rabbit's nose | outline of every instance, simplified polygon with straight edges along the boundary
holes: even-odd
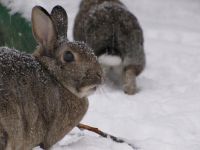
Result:
[[[85,76],[87,79],[94,80],[92,81],[96,83],[94,84],[102,84],[103,80],[102,73],[101,71],[97,71],[90,69],[88,69],[86,73],[86,76]]]

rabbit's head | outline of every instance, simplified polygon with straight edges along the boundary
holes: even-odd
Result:
[[[92,49],[91,49],[85,44],[81,42],[69,42],[67,38],[67,15],[64,9],[60,6],[55,6],[50,14],[43,8],[39,6],[35,6],[32,11],[32,26],[33,34],[35,38],[39,45],[37,49],[32,56],[35,56],[47,70],[51,75],[54,79],[67,89],[80,98],[88,96],[90,93],[95,91],[97,87],[101,84],[102,80],[102,70]]]

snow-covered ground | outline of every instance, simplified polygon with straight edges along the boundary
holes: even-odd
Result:
[[[145,49],[147,60],[147,65],[145,70],[137,79],[138,85],[140,90],[135,96],[127,96],[120,90],[116,89],[112,89],[106,86],[99,89],[95,94],[90,97],[90,106],[88,111],[82,122],[83,123],[97,127],[108,133],[125,138],[136,145],[141,150],[200,150],[200,0],[121,0],[126,4],[130,11],[134,13],[138,18],[144,30],[145,38]],[[84,131],[80,131],[76,128],[60,142],[51,149],[54,150],[132,150],[127,144],[121,144],[115,143],[108,139],[104,139],[92,133]],[[0,0],[6,4],[10,2],[9,6],[14,11],[21,11],[26,18],[30,18],[31,7],[36,4],[40,4],[49,10],[57,4],[64,6],[68,13],[69,19],[69,38],[72,39],[72,30],[74,18],[78,10],[79,0],[58,0],[50,1],[34,0],[25,2],[22,0]]]

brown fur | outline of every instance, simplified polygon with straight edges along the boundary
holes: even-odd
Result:
[[[39,46],[36,51],[34,57],[28,54],[22,53],[16,50],[7,48],[0,48],[0,130],[0,150],[30,150],[36,146],[40,146],[45,149],[49,149],[54,144],[60,140],[73,128],[79,123],[87,111],[88,105],[88,101],[86,97],[88,91],[84,91],[85,89],[94,90],[102,81],[102,71],[92,50],[83,43],[77,42],[70,42],[66,39],[62,39],[62,41],[58,41],[60,36],[58,30],[64,26],[59,25],[57,30],[54,30],[56,25],[52,21],[51,17],[42,7],[37,6],[33,8],[32,15],[33,32],[35,37],[39,44]],[[75,59],[73,62],[65,62],[64,57],[65,51],[69,51],[74,55]],[[41,21],[43,19],[46,20],[44,25]],[[44,26],[50,27],[44,30]],[[64,11],[63,9],[59,11]]]

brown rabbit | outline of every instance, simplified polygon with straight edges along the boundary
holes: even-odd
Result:
[[[80,5],[80,9],[76,17],[74,27],[74,39],[79,41],[83,41],[87,43],[90,47],[94,49],[95,53],[98,57],[99,61],[103,67],[105,71],[106,77],[121,84],[122,84],[124,92],[128,94],[134,94],[136,91],[136,78],[143,70],[145,66],[145,56],[143,42],[143,32],[136,17],[128,11],[126,7],[118,0],[82,0]]]
[[[40,146],[45,149],[49,149],[54,144],[60,140],[73,128],[80,122],[87,110],[88,106],[88,101],[86,97],[91,93],[94,92],[102,81],[102,70],[92,50],[83,43],[79,42],[69,42],[67,39],[67,32],[61,32],[61,30],[67,31],[67,15],[64,9],[59,6],[53,8],[51,15],[43,8],[39,6],[35,6],[32,11],[32,27],[34,36],[39,45],[33,56],[20,52],[16,50],[3,47],[0,48],[0,150],[30,150],[36,146]]]

